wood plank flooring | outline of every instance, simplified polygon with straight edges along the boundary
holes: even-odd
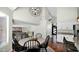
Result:
[[[49,44],[48,44],[50,48],[51,48],[56,52],[64,52],[65,51],[64,48],[63,43],[57,42],[58,43],[53,43],[49,42]]]

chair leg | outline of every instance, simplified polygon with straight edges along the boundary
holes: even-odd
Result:
[[[45,47],[45,49],[47,53],[47,49]]]

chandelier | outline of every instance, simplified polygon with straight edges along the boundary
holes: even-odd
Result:
[[[30,11],[33,16],[39,16],[41,12],[41,8],[39,7],[30,7]]]

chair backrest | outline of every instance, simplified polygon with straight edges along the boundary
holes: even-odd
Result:
[[[13,41],[14,44],[18,44],[18,41],[16,40],[16,36],[13,32],[12,35],[13,39],[12,37]]]
[[[31,39],[33,40],[29,40],[24,43],[24,47],[27,47],[27,49],[38,48],[40,44],[39,41],[35,40]]]
[[[64,46],[65,51],[71,52],[78,51],[76,47],[73,42],[67,41],[65,37],[63,38]]]
[[[13,39],[14,45],[15,43],[18,44],[18,41],[15,39]]]
[[[50,36],[48,35],[45,40],[44,45],[45,43],[45,49],[47,47],[49,42]]]

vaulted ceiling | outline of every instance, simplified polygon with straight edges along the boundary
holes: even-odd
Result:
[[[24,23],[35,24],[39,24],[41,19],[43,18],[41,17],[46,17],[41,15],[43,14],[39,15],[41,16],[35,17],[30,14],[29,7],[9,7],[9,10],[10,8],[13,12],[13,18],[16,23],[24,22],[22,23],[26,22]],[[46,9],[48,10],[46,10],[48,13],[48,19],[51,18],[52,18],[56,17],[57,11],[58,10],[54,7],[47,7]],[[43,9],[42,8],[42,10],[43,10]]]

